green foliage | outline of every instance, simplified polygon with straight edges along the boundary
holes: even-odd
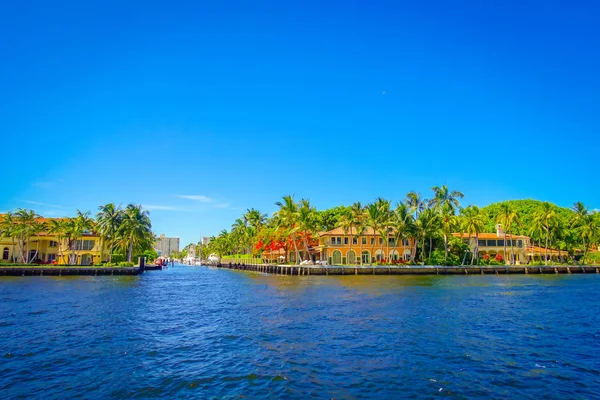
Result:
[[[328,231],[333,229],[337,227],[340,219],[342,215],[349,213],[352,211],[351,207],[341,205],[332,208],[316,212],[316,220],[317,226],[320,231]]]
[[[119,262],[117,265],[117,266],[122,267],[133,267],[134,265],[134,263],[133,262],[129,262],[125,261],[126,262]]]
[[[537,212],[542,209],[544,202],[530,199],[524,200],[512,200],[495,203],[489,205],[481,208],[481,211],[488,216],[485,226],[485,232],[495,232],[495,227],[498,222],[502,209],[502,205],[506,204],[513,207],[519,218],[520,224],[514,226],[512,230],[512,234],[531,236],[531,229],[534,224],[535,217]],[[554,210],[558,219],[568,226],[574,215],[573,211],[567,208],[561,207],[551,204],[552,209]]]
[[[141,256],[145,258],[147,262],[151,262],[157,259],[158,258],[158,254],[156,250],[152,248],[144,251]]]
[[[444,248],[440,249],[435,249],[432,254],[430,264],[440,266],[444,265]],[[462,259],[457,255],[449,251],[447,258],[447,265],[461,265]]]

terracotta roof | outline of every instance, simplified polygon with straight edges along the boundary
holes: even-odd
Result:
[[[527,247],[527,253],[530,254],[538,254],[543,255],[546,253],[546,249],[542,247],[536,246],[531,246]],[[548,248],[548,251],[547,249],[548,254],[556,254],[567,255],[567,251],[560,251],[556,249],[552,249]]]
[[[504,239],[504,235],[499,236],[495,233],[479,233],[478,236],[479,239]],[[529,237],[528,236],[518,235],[513,235],[507,234],[506,237],[508,239],[514,238],[517,239],[529,239]],[[457,237],[467,238],[470,236],[466,233],[452,233],[452,236]],[[473,234],[472,236],[470,237],[475,238]]]
[[[319,236],[331,236],[336,235],[334,236],[343,235],[350,236],[350,229],[346,232],[340,227],[328,231],[319,233]],[[362,236],[370,236],[374,235],[374,231],[372,228],[368,227],[364,230]],[[357,236],[357,232],[356,228],[352,228],[352,234],[353,236]],[[375,235],[380,235],[377,233],[375,233]]]

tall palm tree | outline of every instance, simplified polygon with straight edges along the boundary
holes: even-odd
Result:
[[[15,239],[18,235],[18,230],[17,228],[14,213],[10,212],[5,213],[0,221],[0,237],[6,238],[10,238],[12,243],[11,256],[12,254],[12,262],[14,263],[16,262],[15,251]]]
[[[371,238],[371,251],[370,264],[372,265],[375,248],[375,240],[376,234],[380,229],[380,224],[382,220],[382,211],[375,203],[366,205],[365,221],[367,226],[368,227],[373,230],[373,238]]]
[[[507,245],[506,243],[507,233],[510,233],[511,239],[511,257],[510,264],[514,264],[514,247],[512,237],[513,239],[513,225],[520,223],[518,213],[516,209],[512,204],[508,203],[502,203],[500,206],[500,210],[497,219],[498,223],[502,224],[504,232],[504,248],[505,262],[509,261],[507,256],[506,258],[507,250]]]
[[[548,265],[548,249],[550,237],[550,231],[555,221],[556,216],[556,212],[552,204],[548,202],[544,202],[541,207],[542,208],[535,213],[534,221],[539,221],[543,227],[545,231],[546,236],[545,257],[545,265]]]
[[[296,255],[296,263],[300,263],[300,254],[298,250],[296,238],[298,206],[294,200],[293,196],[287,195],[282,198],[283,201],[279,201],[274,204],[280,208],[277,212],[277,215],[279,219],[280,225],[284,228],[289,229],[291,234],[295,253]]]
[[[353,222],[351,212],[348,210],[344,211],[337,221],[337,227],[341,228],[343,231],[346,236],[350,230],[351,233]],[[352,242],[351,241],[350,244],[350,248],[352,244]],[[347,260],[347,263],[349,263],[349,260]],[[351,239],[352,241],[352,237],[351,235]]]
[[[479,241],[478,236],[480,232],[484,230],[485,223],[483,214],[477,206],[469,206],[461,210],[461,214],[462,230],[468,233],[469,241],[473,235],[475,239],[475,245],[471,262],[472,266],[476,260],[479,265],[479,247],[478,243]]]
[[[440,228],[439,226],[440,218],[438,214],[436,214],[435,210],[431,208],[426,208],[419,216],[416,222],[420,233],[421,231],[424,236],[424,239],[429,238],[429,256],[428,258],[430,263],[433,246],[433,237]],[[424,251],[424,243],[423,246],[423,253]]]
[[[414,191],[410,191],[406,196],[405,203],[409,208],[410,212],[414,214],[415,219],[419,219],[418,218],[421,212],[423,212],[427,205],[427,200],[422,198],[421,194]]]
[[[58,260],[55,261],[61,264],[64,257],[63,251],[63,247],[64,243],[63,242],[66,236],[67,226],[67,219],[53,219],[49,221],[48,229],[48,233],[51,234],[56,235],[58,244]]]
[[[448,205],[444,204],[441,209],[439,215],[441,232],[443,236],[444,240],[444,265],[447,265],[448,244],[448,240],[456,224],[456,217],[452,208]]]
[[[582,202],[577,202],[570,208],[574,212],[571,223],[571,227],[579,231],[581,235],[582,242],[584,251],[584,256],[582,260],[584,264],[587,253],[587,246],[589,242],[590,237],[589,233],[592,232],[588,229],[590,220],[590,215],[589,208],[585,206]]]
[[[455,215],[455,210],[460,207],[459,199],[463,199],[464,195],[461,191],[450,191],[446,185],[442,185],[441,187],[437,186],[432,187],[432,191],[434,192],[434,197],[429,201],[429,205],[435,208],[439,213],[445,206],[449,210],[450,214]]]
[[[31,235],[31,228],[35,225],[36,221],[40,216],[32,210],[18,209],[14,215],[16,220],[16,224],[17,234],[19,235],[20,243],[20,251],[22,260],[25,264],[30,262],[29,256],[30,244],[29,239]],[[23,251],[25,251],[25,255],[23,255]],[[26,248],[24,248],[26,244]]]
[[[302,232],[303,236],[303,240],[307,257],[310,261],[310,255],[308,243],[308,237],[313,235],[316,225],[316,209],[310,205],[310,201],[306,199],[302,199],[299,204],[297,217],[298,221],[298,229]]]
[[[109,252],[109,256],[108,263],[112,262],[112,256],[116,239],[116,235],[123,217],[121,206],[117,206],[113,203],[109,203],[98,207],[99,211],[96,215],[97,223],[102,242],[108,242],[110,247]],[[101,249],[104,249],[104,244],[102,244]]]
[[[391,227],[392,220],[391,201],[390,201],[380,197],[375,200],[375,206],[380,209],[380,219],[378,225],[378,229],[377,233],[379,233],[381,242],[381,250],[383,254],[383,246],[386,245],[386,252],[389,259],[389,234]],[[383,256],[384,260],[386,258],[384,252]]]
[[[141,205],[128,204],[123,213],[123,219],[119,231],[122,244],[127,247],[127,258],[128,262],[132,262],[133,254],[134,249],[150,242],[155,238],[151,230],[151,223],[148,210],[143,210]]]
[[[399,241],[400,242],[413,232],[413,217],[409,208],[405,203],[398,203],[392,217],[392,227],[394,234],[394,243],[393,252],[395,252]],[[414,262],[413,254],[411,252],[411,258]],[[415,251],[416,253],[416,246]]]

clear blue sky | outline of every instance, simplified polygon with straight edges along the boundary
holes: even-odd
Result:
[[[466,194],[465,203],[481,205],[505,199],[534,198],[568,206],[577,201],[599,208],[598,161],[600,117],[600,81],[599,4],[593,1],[396,1],[382,2],[146,1],[89,1],[7,1],[0,3],[0,119],[2,146],[2,189],[0,212],[24,206],[47,216],[72,215],[76,208],[95,212],[98,205],[109,202],[142,204],[150,210],[155,232],[181,237],[184,244],[228,227],[246,208],[255,207],[268,214],[276,210],[274,202],[287,194],[308,198],[320,209],[356,201],[367,203],[380,196],[399,201],[410,189],[429,195],[431,186],[445,184]]]

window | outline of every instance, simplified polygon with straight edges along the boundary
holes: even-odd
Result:
[[[376,244],[375,243],[375,238],[371,238],[370,243],[372,245]]]
[[[487,246],[486,241],[487,240],[478,240],[478,246],[483,247]]]
[[[77,250],[92,250],[94,246],[94,240],[75,240],[72,246],[72,249]]]
[[[518,240],[517,243],[517,247],[522,248],[523,246],[523,242],[522,240]]]
[[[395,246],[396,244],[396,240],[393,238],[388,238],[388,244],[391,245]]]
[[[3,249],[3,253],[2,258],[4,260],[8,260],[9,258],[9,249],[10,248],[6,247]]]
[[[349,240],[348,237],[344,237],[344,243],[345,245],[349,244]]]
[[[504,246],[504,240],[497,240],[497,244],[495,245],[502,247]]]
[[[368,238],[364,237],[362,239],[362,244],[365,245],[367,244],[367,239]]]
[[[340,245],[342,244],[342,237],[337,237],[336,240],[337,244]]]
[[[488,241],[487,245],[490,246],[496,246],[497,241],[495,240],[488,240],[487,243]]]
[[[379,238],[379,244],[382,245],[383,243],[383,238]]]
[[[52,261],[56,260],[56,254],[48,254],[48,256],[47,261],[50,262],[54,262]]]
[[[49,243],[49,247],[57,247],[57,244],[59,244],[55,241],[50,241]]]
[[[354,237],[353,238],[352,240],[353,244],[358,244],[358,238]]]
[[[402,246],[406,247],[409,246],[409,242],[408,239],[402,239]]]

